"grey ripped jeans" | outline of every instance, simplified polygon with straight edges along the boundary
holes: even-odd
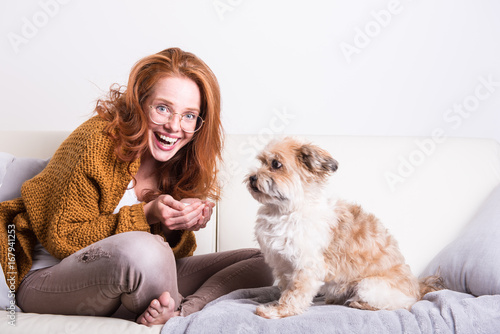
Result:
[[[17,294],[17,302],[20,308],[26,312],[74,315],[88,315],[111,316],[121,307],[136,315],[143,313],[152,300],[159,297],[162,292],[168,291],[181,311],[181,315],[186,316],[203,308],[208,302],[237,289],[272,285],[273,281],[271,271],[264,261],[261,252],[255,249],[244,249],[183,258],[176,261],[170,247],[161,237],[145,232],[125,232],[102,240],[73,254],[54,266],[32,272],[22,281]]]

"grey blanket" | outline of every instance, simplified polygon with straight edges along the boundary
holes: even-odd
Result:
[[[181,333],[203,334],[222,333],[238,334],[255,333],[361,333],[365,334],[392,333],[460,333],[469,334],[473,333],[496,334],[500,333],[500,295],[475,297],[471,295],[445,290],[427,294],[424,299],[415,304],[411,311],[404,310],[388,311],[364,311],[336,305],[325,305],[321,298],[317,298],[307,312],[301,315],[275,320],[261,318],[254,313],[257,304],[279,299],[279,290],[275,287],[239,290],[222,297],[210,303],[201,311],[186,317],[177,317],[170,320],[162,329],[162,334]]]

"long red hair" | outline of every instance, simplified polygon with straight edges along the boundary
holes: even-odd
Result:
[[[216,176],[221,155],[223,139],[223,132],[220,116],[220,90],[216,77],[207,65],[200,59],[193,54],[177,48],[170,48],[139,60],[132,68],[126,88],[115,85],[111,87],[108,97],[97,101],[96,110],[98,115],[109,122],[106,130],[115,142],[115,152],[119,159],[126,162],[131,162],[139,159],[148,148],[147,132],[148,128],[148,115],[142,110],[142,104],[151,94],[156,83],[162,78],[175,76],[189,78],[196,83],[200,91],[201,98],[200,115],[205,121],[201,129],[194,134],[192,140],[186,145],[173,157],[162,165],[158,172],[158,189],[153,189],[146,197],[146,201],[151,200],[161,194],[168,194],[177,199],[189,197],[219,199],[219,189]]]

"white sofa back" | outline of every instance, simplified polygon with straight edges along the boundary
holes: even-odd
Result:
[[[427,264],[439,251],[456,237],[496,185],[500,184],[500,146],[495,140],[481,139],[447,138],[316,136],[302,137],[328,150],[339,163],[339,170],[332,176],[331,189],[338,196],[360,204],[367,210],[375,214],[396,238],[405,257],[415,274],[419,274]],[[220,251],[245,247],[257,247],[254,237],[253,229],[258,204],[247,191],[243,181],[250,168],[257,165],[256,155],[268,140],[256,135],[230,135],[226,137],[222,178],[223,186],[222,198],[218,206],[218,247]]]
[[[331,190],[339,196],[360,204],[367,210],[377,215],[399,242],[402,251],[414,272],[418,274],[439,251],[456,237],[491,191],[500,183],[500,146],[495,140],[455,138],[367,137],[331,136],[307,136],[306,139],[328,150],[339,163],[339,168],[332,178]],[[257,164],[255,157],[270,138],[265,138],[261,135],[227,135],[224,152],[224,163],[221,170],[221,181],[223,185],[222,197],[210,222],[204,230],[197,232],[198,248],[195,254],[258,246],[254,239],[253,230],[258,204],[247,191],[243,181],[250,168]],[[69,132],[19,131],[1,131],[0,136],[0,151],[23,157],[49,158],[67,136]]]

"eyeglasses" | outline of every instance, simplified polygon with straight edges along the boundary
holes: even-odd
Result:
[[[190,112],[182,114],[172,112],[166,105],[150,105],[150,118],[152,122],[158,125],[163,125],[169,123],[172,119],[174,115],[180,116],[180,126],[182,130],[188,133],[193,133],[199,130],[205,121],[198,115],[194,113]]]

